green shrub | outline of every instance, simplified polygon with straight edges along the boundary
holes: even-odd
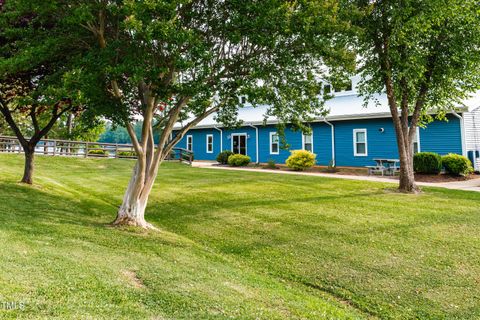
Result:
[[[286,165],[290,168],[295,170],[300,171],[307,169],[315,165],[316,161],[316,155],[311,152],[304,150],[293,150],[290,155],[286,162]]]
[[[439,154],[430,152],[421,152],[416,154],[415,153],[413,160],[414,170],[416,173],[431,174],[439,174],[442,168],[442,158]]]
[[[117,153],[118,157],[136,157],[137,155],[135,151],[121,151]]]
[[[455,154],[450,153],[450,154],[443,156],[442,159],[443,166],[445,167],[446,172],[455,175],[467,175],[473,173],[473,168],[471,163],[469,159],[461,155]]]
[[[234,153],[228,150],[226,150],[219,153],[216,158],[216,161],[221,164],[228,164],[228,160],[230,156],[234,154]]]
[[[104,150],[89,150],[88,154],[90,155],[97,156],[106,156],[108,155],[108,151]]]
[[[269,159],[267,162],[267,164],[265,166],[266,169],[277,169],[277,167],[276,163],[273,159]]]
[[[249,156],[238,154],[233,154],[228,157],[228,164],[231,166],[237,167],[242,166],[247,166],[250,162],[251,160]]]

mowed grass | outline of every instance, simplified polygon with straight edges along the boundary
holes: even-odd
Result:
[[[110,228],[107,224],[113,220],[133,165],[133,161],[38,157],[35,186],[18,185],[23,163],[20,156],[0,154],[0,308],[4,302],[25,302],[24,309],[0,310],[0,317],[11,318],[174,319],[363,319],[367,318],[402,319],[475,319],[480,317],[480,193],[430,188],[420,195],[404,195],[393,191],[395,185],[299,176],[193,168],[171,163],[163,164],[147,210],[147,219],[162,230],[157,232]]]

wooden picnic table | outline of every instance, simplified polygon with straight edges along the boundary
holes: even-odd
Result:
[[[400,161],[399,159],[389,159],[377,158],[372,160],[376,161],[376,165],[374,166],[367,166],[369,175],[376,173],[381,173],[383,177],[383,175],[392,175],[392,176],[399,171],[400,167],[401,166],[397,165]]]

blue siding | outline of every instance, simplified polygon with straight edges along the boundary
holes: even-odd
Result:
[[[362,120],[342,121],[334,123],[335,127],[336,161],[337,166],[361,166],[372,165],[374,158],[398,158],[398,154],[393,123],[391,119],[373,119],[369,120]],[[354,156],[354,142],[353,129],[367,129],[367,156]],[[382,127],[385,132],[379,132]]]
[[[193,139],[193,151],[195,160],[215,160],[217,155],[220,151],[220,131],[213,129],[193,129],[188,132],[179,142],[176,146],[180,148],[187,148],[187,135],[192,135]],[[213,134],[213,153],[207,153],[206,147],[206,138],[208,134]]]
[[[398,158],[398,154],[393,123],[389,117],[380,119],[371,119],[340,121],[333,122],[335,129],[336,166],[363,166],[373,164],[373,158]],[[436,152],[440,154],[457,153],[461,154],[462,150],[461,142],[460,123],[459,119],[449,115],[449,121],[436,121],[428,125],[427,129],[420,129],[420,143],[421,151],[427,151]],[[281,148],[278,155],[270,154],[270,133],[278,131],[274,125],[258,126],[259,136],[259,161],[263,163],[273,159],[276,163],[284,163],[290,154],[290,150],[302,149],[302,133],[288,128],[285,131],[286,140],[290,147],[288,151]],[[193,136],[193,150],[196,160],[215,160],[216,156],[220,151],[220,131],[213,129],[192,129],[187,134]],[[313,129],[313,150],[317,157],[317,164],[325,166],[332,160],[331,127],[323,122],[316,122],[311,124]],[[223,150],[231,150],[232,134],[247,134],[247,154],[251,157],[252,161],[256,161],[256,132],[254,128],[246,126],[238,129],[223,130]],[[353,129],[367,129],[368,156],[354,156]],[[213,153],[206,153],[206,134],[214,134],[214,148]],[[186,136],[176,146],[186,149]]]
[[[444,155],[450,153],[462,154],[461,131],[460,119],[449,115],[448,118],[448,122],[444,121],[437,121],[430,123],[426,129],[420,129],[420,145],[421,151],[426,151],[435,152]]]

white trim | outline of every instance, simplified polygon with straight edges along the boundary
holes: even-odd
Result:
[[[274,155],[278,155],[279,154],[280,144],[278,139],[277,146],[277,152],[273,152],[272,149],[272,137],[275,135],[279,136],[277,132],[270,132],[269,146],[270,154]],[[278,138],[279,140],[279,137]]]
[[[256,162],[258,165],[259,161],[259,138],[258,131],[259,133],[258,127],[254,126],[250,124],[249,125],[249,126],[255,129],[256,135]]]
[[[186,138],[186,150],[191,151],[193,151],[193,136],[191,135],[187,135]],[[191,144],[191,148],[189,150],[189,139],[191,139],[190,146]]]
[[[311,150],[312,148],[311,152],[313,153],[314,151],[313,134],[313,129],[312,127],[312,131],[310,135],[305,135],[302,131],[302,150],[306,150],[305,147],[305,138],[306,136],[310,136],[311,138]]]
[[[361,128],[363,129],[353,129],[353,140],[354,156],[368,156],[368,146],[367,133],[367,129],[365,128]],[[360,143],[358,142],[357,141],[357,133],[359,133],[362,132],[365,134],[365,154],[361,154],[357,153],[357,143]]]
[[[417,126],[416,129],[416,141],[414,141],[414,143],[416,142],[418,147],[418,148],[417,152],[420,153],[421,151],[421,144],[420,140],[421,142],[420,133],[420,127]],[[413,150],[414,152],[416,151],[414,150]]]
[[[213,134],[207,134],[206,137],[206,153],[213,153],[214,149],[214,138]],[[209,151],[209,140],[210,136],[212,141],[211,144],[211,151]]]
[[[212,127],[215,129],[220,132],[220,152],[224,151],[223,148],[223,133],[222,129],[219,128],[215,126],[216,127]]]
[[[324,122],[331,127],[331,134],[332,156],[332,165],[335,166],[336,166],[336,160],[335,143],[335,129],[334,125],[325,119],[324,118]]]
[[[464,120],[463,116],[460,116],[457,112],[453,111],[452,110],[452,114],[460,120],[461,141],[462,151],[462,155],[467,157],[466,138],[464,122]]]
[[[231,148],[230,150],[235,153],[233,150],[233,137],[236,136],[245,136],[245,152],[247,156],[248,154],[248,137],[247,133],[234,133],[230,135],[231,143]]]

